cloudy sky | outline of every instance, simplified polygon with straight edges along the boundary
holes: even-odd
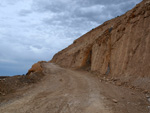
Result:
[[[107,20],[111,19],[115,17],[123,14],[127,11],[131,9],[138,3],[143,0],[0,0],[0,76],[5,75],[12,75],[25,74],[32,64],[38,61],[45,60],[47,61],[51,59],[54,54],[71,44],[74,40],[90,30],[101,24]]]

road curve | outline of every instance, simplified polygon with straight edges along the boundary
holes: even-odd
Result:
[[[35,85],[35,87],[30,89],[24,93],[21,97],[10,101],[1,105],[0,108],[0,113],[112,113],[110,108],[108,108],[104,102],[104,97],[100,94],[100,90],[98,84],[98,80],[92,77],[91,77],[84,72],[73,71],[68,69],[65,69],[53,64],[49,63],[43,63],[44,71],[45,76],[42,81]]]

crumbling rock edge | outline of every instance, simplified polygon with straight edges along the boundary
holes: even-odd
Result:
[[[0,98],[1,103],[4,99],[5,101],[5,96],[12,93],[16,93],[14,92],[19,89],[37,82],[41,81],[41,79],[45,76],[43,72],[44,68],[43,69],[43,64],[47,62],[45,61],[39,61],[39,62],[34,64],[31,69],[29,69],[28,73],[25,75],[18,75],[10,77],[8,76],[4,76],[0,77],[0,96],[4,96],[4,98]]]

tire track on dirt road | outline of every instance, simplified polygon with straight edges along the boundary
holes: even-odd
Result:
[[[26,93],[25,91],[25,95],[20,98],[3,105],[4,106],[0,106],[0,109],[1,113],[112,113],[111,109],[107,108],[105,104],[104,105],[103,97],[104,96],[100,95],[100,90],[98,84],[98,80],[95,79],[89,76],[82,72],[73,71],[68,69],[65,69],[53,64],[49,63],[45,63],[43,64],[44,70],[44,74],[46,75],[41,82],[37,83],[35,88],[29,89]]]

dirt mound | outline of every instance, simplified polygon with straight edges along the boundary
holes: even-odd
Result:
[[[150,0],[144,0],[139,4],[134,7],[134,8],[123,15],[106,22],[100,26],[92,30],[84,35],[78,39],[74,41],[74,43],[65,49],[56,54],[50,62],[58,64],[63,67],[80,68],[88,67],[89,70],[99,73],[99,75],[103,75],[111,77],[120,77],[125,82],[129,82],[133,85],[137,87],[144,88],[150,91],[150,82],[149,84],[150,76],[150,59],[149,61],[150,55],[150,27],[149,23],[150,19]]]
[[[10,93],[12,93],[16,91],[16,89],[18,89],[33,83],[36,83],[42,79],[44,75],[43,73],[43,69],[42,66],[44,62],[42,61],[40,62],[39,62],[33,65],[32,67],[26,75],[18,75],[10,77],[6,76],[1,76],[0,79],[0,96],[4,96]]]
[[[42,65],[40,64],[45,63],[47,62],[45,61],[40,61],[32,65],[31,70],[30,68],[27,74],[28,75],[31,73],[38,72],[42,72],[43,70]]]

